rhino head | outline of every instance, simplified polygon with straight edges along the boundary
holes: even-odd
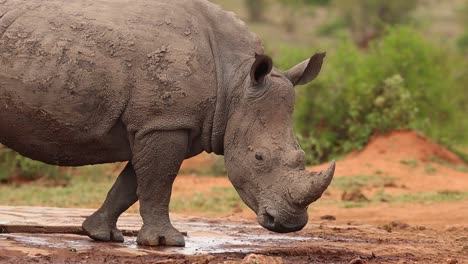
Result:
[[[294,133],[292,125],[292,117],[295,100],[295,93],[294,86],[306,84],[316,78],[320,71],[325,53],[317,53],[309,59],[292,68],[286,72],[282,72],[273,67],[272,59],[265,55],[257,55],[248,75],[245,79],[235,102],[231,104],[236,106],[230,109],[224,139],[224,148],[225,162],[229,178],[242,199],[257,215],[257,219],[260,225],[269,230],[282,233],[301,230],[307,223],[308,219],[307,209],[310,204],[320,198],[332,180],[335,167],[334,163],[326,170],[319,172],[309,172],[305,170],[305,153],[300,147]]]

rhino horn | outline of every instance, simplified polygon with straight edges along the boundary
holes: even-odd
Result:
[[[296,183],[301,187],[299,192],[291,196],[294,201],[292,202],[301,207],[306,207],[313,202],[319,199],[328,187],[333,179],[335,168],[335,161],[333,161],[329,167],[325,170],[318,172],[313,172],[307,173],[306,177],[301,177],[301,182]]]

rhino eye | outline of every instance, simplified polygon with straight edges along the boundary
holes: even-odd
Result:
[[[253,167],[256,171],[261,172],[267,172],[271,171],[272,164],[271,163],[271,158],[269,149],[262,147],[261,147],[254,152],[255,160],[252,159]]]
[[[260,161],[264,160],[263,159],[263,157],[261,153],[257,152],[255,155],[255,158]]]

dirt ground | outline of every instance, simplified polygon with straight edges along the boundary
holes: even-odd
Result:
[[[8,233],[8,227],[24,228],[26,226],[41,232],[48,232],[47,226],[56,228],[50,232],[61,232],[80,233],[79,225],[85,216],[91,214],[93,210],[26,207],[0,207],[1,222],[0,227],[5,233],[0,234],[0,263],[226,263],[241,263],[244,258],[252,253],[262,256],[260,260],[243,263],[466,263],[468,254],[468,227],[452,227],[448,229],[441,229],[423,226],[413,226],[400,222],[389,223],[386,227],[360,224],[338,224],[328,220],[312,220],[304,230],[294,234],[275,234],[261,228],[253,222],[233,217],[213,219],[172,215],[174,225],[180,230],[187,233],[185,248],[138,247],[133,236],[127,236],[124,244],[94,242],[85,236],[73,234],[44,234],[20,233]],[[136,232],[141,224],[140,218],[136,215],[125,215],[119,222],[119,227],[128,235]]]
[[[187,233],[187,248],[149,248],[136,246],[134,234],[142,222],[137,215],[126,215],[118,224],[129,236],[124,244],[96,243],[81,235],[79,227],[83,217],[93,212],[89,210],[17,207],[0,207],[0,232],[3,224],[4,234],[0,234],[0,263],[242,263],[316,263],[468,263],[468,200],[465,195],[468,191],[468,175],[464,162],[449,151],[413,132],[400,131],[373,138],[366,148],[361,151],[350,154],[337,162],[336,176],[333,184],[319,202],[309,208],[310,222],[302,231],[292,234],[275,234],[261,228],[256,222],[254,214],[247,209],[241,208],[229,214],[208,218],[201,213],[189,213],[181,215],[172,215],[176,228]],[[174,196],[190,197],[195,192],[203,192],[215,187],[227,188],[231,186],[226,177],[204,177],[187,175],[178,177],[174,187]],[[47,226],[66,226],[60,232],[71,230],[73,234],[55,234],[5,233],[7,225],[42,227]],[[344,201],[348,186],[342,184],[359,177],[368,181],[354,187],[366,201],[349,207]],[[213,156],[203,155],[184,163],[184,169],[210,166]],[[324,164],[309,169],[317,170],[328,166]],[[413,197],[424,197],[418,200]]]

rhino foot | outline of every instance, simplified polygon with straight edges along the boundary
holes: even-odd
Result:
[[[112,223],[116,222],[108,219],[103,213],[96,212],[90,216],[83,222],[82,227],[83,231],[91,238],[98,241],[107,242],[124,242],[124,238],[120,230],[118,230],[115,224]]]
[[[185,247],[185,240],[182,234],[172,226],[168,227],[170,228],[164,227],[156,227],[154,226],[148,227],[144,225],[140,231],[137,238],[137,242],[139,245],[152,246],[170,246]]]

